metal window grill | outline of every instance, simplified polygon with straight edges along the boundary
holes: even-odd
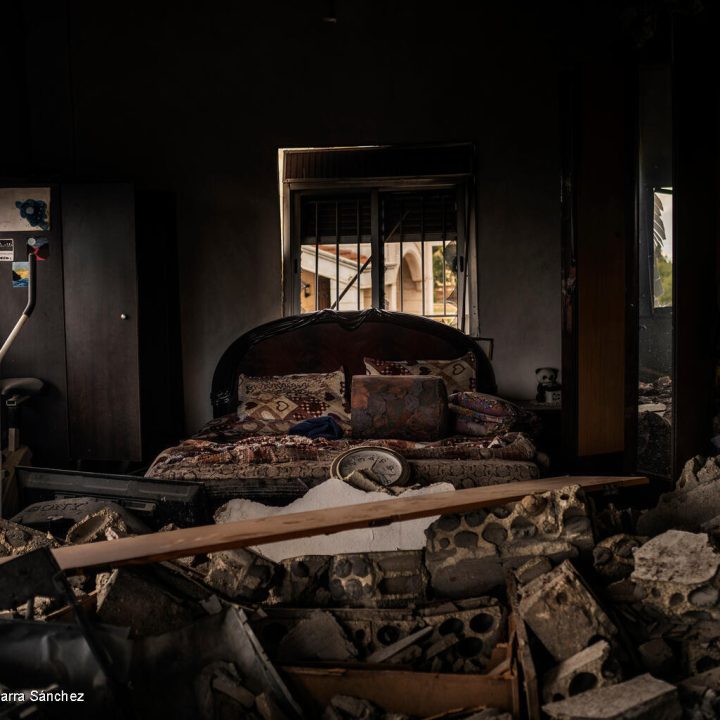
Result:
[[[372,289],[383,307],[425,316],[458,326],[458,214],[457,189],[453,188],[413,191],[370,191],[365,195],[305,196],[300,202],[300,306],[303,313],[330,307],[337,309],[362,309],[372,304]],[[373,203],[379,210],[373,215]]]

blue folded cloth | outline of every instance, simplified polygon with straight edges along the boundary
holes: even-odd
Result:
[[[326,415],[308,419],[293,426],[289,429],[288,434],[305,436],[312,439],[316,438],[339,439],[343,437],[343,430],[335,420],[330,416]]]

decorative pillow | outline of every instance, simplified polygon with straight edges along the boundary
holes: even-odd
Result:
[[[522,415],[523,411],[512,403],[497,396],[476,392],[459,392],[449,395],[449,403],[471,411],[475,413],[480,413],[501,418],[515,418]]]
[[[438,377],[419,377],[415,376],[389,377],[360,375],[352,377],[352,436],[359,438],[394,438],[421,441],[435,441],[447,435],[448,420],[447,393],[442,379]]]
[[[329,415],[345,430],[349,430],[350,418],[344,400],[344,389],[345,381],[344,372],[341,368],[335,372],[326,373],[252,377],[241,374],[238,382],[239,393],[238,418],[246,423],[257,424],[257,434],[285,434],[293,425],[310,418]]]
[[[464,391],[471,391],[475,389],[476,371],[476,363],[474,354],[469,352],[464,356],[450,360],[382,360],[365,357],[364,362],[367,374],[372,375],[429,375],[441,377],[445,382],[448,394]]]
[[[449,396],[449,408],[454,419],[454,431],[460,434],[478,436],[496,435],[508,431],[524,413],[516,406],[501,398],[491,395],[473,392],[458,392]]]

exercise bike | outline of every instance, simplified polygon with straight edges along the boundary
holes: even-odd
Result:
[[[45,383],[38,378],[28,377],[19,378],[0,378],[0,398],[6,409],[7,421],[7,444],[0,455],[0,517],[9,517],[17,511],[19,498],[15,476],[16,466],[30,464],[31,453],[28,447],[20,443],[20,408],[25,401],[41,392]],[[33,253],[28,256],[29,266],[27,304],[20,317],[0,349],[0,368],[4,358],[23,327],[34,311],[36,302],[36,258]]]

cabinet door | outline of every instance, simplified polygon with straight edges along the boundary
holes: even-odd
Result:
[[[71,454],[73,458],[112,461],[139,461],[142,455],[140,410],[137,308],[138,304],[135,240],[134,189],[126,184],[63,185],[62,198],[68,404]]]

